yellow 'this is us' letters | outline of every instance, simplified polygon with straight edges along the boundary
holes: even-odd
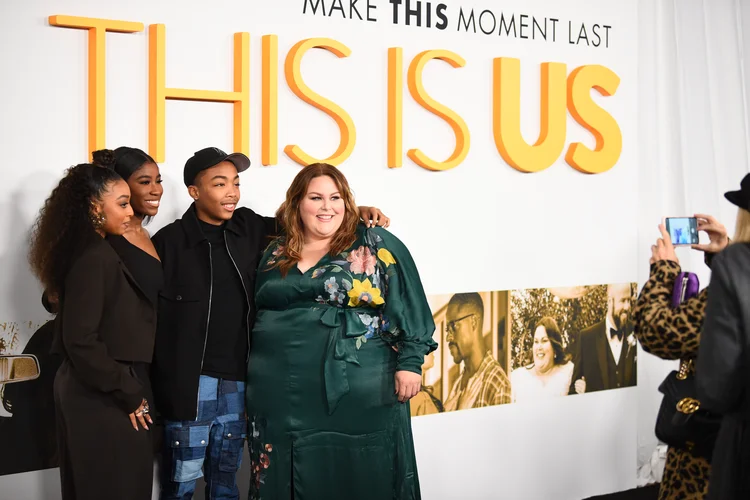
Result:
[[[565,155],[565,161],[578,171],[592,174],[605,172],[616,164],[622,149],[622,135],[616,120],[591,99],[592,88],[604,96],[613,96],[619,85],[619,77],[606,67],[595,65],[579,66],[568,75],[566,65],[561,63],[541,64],[540,129],[538,140],[529,145],[520,134],[520,60],[501,56],[493,61],[492,104],[494,140],[499,153],[510,166],[522,172],[538,172],[551,166],[561,155],[565,147],[567,112],[596,138],[594,150],[580,143],[570,144]],[[162,23],[149,26],[149,152],[157,162],[165,161],[165,100],[181,100],[232,103],[234,111],[234,150],[249,155],[250,101],[250,34],[243,32],[234,34],[234,83],[231,91],[166,88],[165,27]],[[338,166],[352,154],[356,141],[356,128],[351,116],[337,104],[318,94],[305,84],[301,71],[301,61],[308,50],[316,48],[328,51],[340,58],[349,57],[352,51],[341,42],[328,38],[313,38],[299,41],[290,49],[285,58],[284,73],[287,85],[297,97],[331,117],[338,126],[340,135],[339,146],[328,158],[314,158],[297,145],[286,145],[283,150],[288,157],[301,166],[321,160]],[[49,17],[50,25],[88,31],[89,48],[88,81],[88,105],[89,151],[105,148],[105,36],[106,32],[135,33],[144,31],[143,23],[59,15]],[[446,160],[434,160],[418,149],[409,149],[406,155],[415,163],[428,170],[442,171],[454,168],[466,159],[470,146],[470,132],[466,123],[456,112],[428,96],[422,81],[423,68],[435,58],[459,69],[467,64],[459,54],[446,50],[426,50],[416,55],[407,68],[407,86],[411,97],[420,105],[446,122],[455,134],[455,148]],[[266,166],[278,164],[278,36],[266,35],[261,38],[262,67],[261,74],[261,163]],[[388,48],[387,158],[388,168],[402,167],[402,110],[404,81],[403,48]]]

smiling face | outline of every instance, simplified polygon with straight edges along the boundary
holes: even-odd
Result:
[[[316,240],[323,240],[332,238],[341,226],[345,213],[345,204],[338,187],[332,178],[326,175],[322,175],[312,179],[308,185],[307,191],[300,203],[300,216],[304,230],[305,241]]]
[[[144,164],[129,177],[127,182],[131,192],[131,204],[135,213],[138,214],[152,217],[157,215],[163,191],[162,180],[158,166],[154,163],[148,162]]]
[[[203,171],[196,177],[194,185],[189,186],[188,191],[195,201],[197,214],[199,219],[210,224],[219,225],[231,218],[240,198],[240,188],[239,177],[236,167],[231,162],[225,161]]]
[[[127,183],[122,180],[117,180],[109,184],[107,189],[102,194],[100,199],[92,202],[93,208],[97,213],[103,214],[105,218],[105,222],[99,230],[104,234],[115,235],[123,235],[127,229],[129,221],[133,215],[133,210],[130,204],[130,191]]]
[[[553,347],[546,330],[544,326],[538,326],[535,331],[534,337],[533,352],[534,363],[539,371],[545,372],[553,366],[555,355]]]

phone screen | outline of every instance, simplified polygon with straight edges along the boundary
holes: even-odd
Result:
[[[697,227],[697,219],[693,217],[666,218],[666,228],[674,245],[690,245],[699,243],[699,239]]]

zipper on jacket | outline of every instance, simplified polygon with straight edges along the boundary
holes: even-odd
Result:
[[[208,310],[204,340],[203,353],[202,352],[201,365],[199,375],[199,381],[201,372],[202,373],[209,330],[211,311],[213,284],[213,275],[212,252],[211,243],[207,241],[209,248],[209,258],[210,276],[209,297]],[[200,388],[199,386],[196,401],[196,414],[195,421],[198,421],[200,398]]]
[[[248,347],[246,355],[246,362],[249,361],[250,339],[249,319],[251,310],[251,307],[248,293],[241,273],[230,251],[226,236],[224,239],[227,252],[235,268],[238,273],[245,295],[246,299],[246,303],[248,307],[248,311],[246,317],[246,330],[248,343]]]

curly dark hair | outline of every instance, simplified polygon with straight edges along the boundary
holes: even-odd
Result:
[[[94,151],[92,155],[94,163],[109,168],[113,169],[127,182],[129,178],[145,164],[150,163],[157,164],[152,157],[140,149],[126,146],[122,146],[112,150],[105,149]]]
[[[156,163],[152,157],[140,149],[125,146],[121,146],[113,150],[106,149],[94,151],[92,155],[94,163],[101,166],[112,169],[118,174],[127,182],[131,176],[147,163]],[[152,219],[152,217],[137,213],[136,216],[143,219],[143,225],[147,225]]]
[[[65,278],[75,259],[87,247],[100,236],[96,233],[90,218],[92,202],[100,199],[103,193],[107,191],[112,183],[123,179],[107,165],[97,164],[79,164],[68,169],[63,177],[42,206],[31,231],[28,259],[32,270],[48,293],[61,294]]]
[[[112,170],[116,170],[116,159],[115,152],[111,150],[104,149],[102,150],[97,150],[92,153],[93,164],[102,167]],[[125,179],[120,172],[116,172],[124,179]]]

